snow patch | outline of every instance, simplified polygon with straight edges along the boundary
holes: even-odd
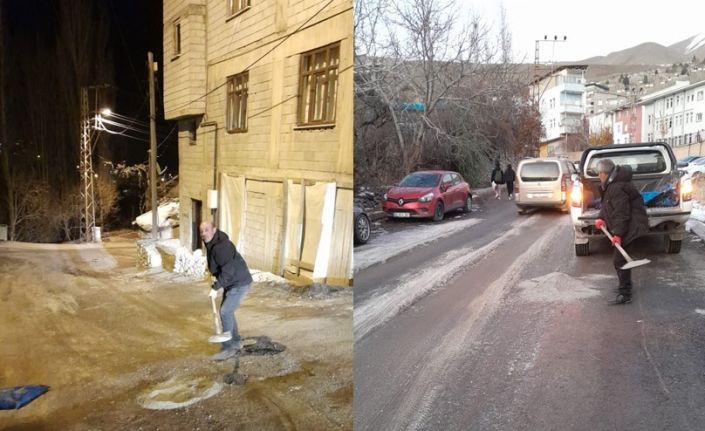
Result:
[[[693,203],[690,218],[705,223],[705,205],[697,201],[693,201]]]
[[[527,302],[570,302],[595,296],[599,294],[597,286],[593,284],[560,272],[553,272],[540,277],[520,282],[518,287],[521,291],[520,298]]]
[[[369,332],[395,316],[412,304],[419,298],[431,291],[440,287],[460,271],[465,270],[490,254],[503,243],[519,234],[522,228],[529,224],[535,223],[537,219],[531,218],[519,222],[504,235],[477,250],[470,248],[457,249],[443,254],[433,262],[429,262],[425,269],[418,272],[412,272],[401,278],[391,289],[380,295],[374,296],[358,306],[354,307],[354,332],[356,341]]]
[[[158,226],[160,230],[167,228],[172,228],[179,225],[179,203],[178,199],[175,199],[157,206],[157,214]],[[151,210],[137,217],[133,222],[133,224],[137,224],[141,229],[148,232],[152,230],[152,212]]]
[[[473,219],[475,218],[447,223],[418,226],[418,227],[386,235],[379,235],[374,238],[366,245],[356,248],[354,254],[354,267],[356,272],[376,264],[384,262],[395,256],[399,255],[416,247],[447,237],[481,222],[484,219]]]
[[[692,38],[691,42],[689,44],[685,49],[685,54],[689,54],[692,52],[705,45],[705,33],[700,33]]]
[[[174,272],[198,280],[203,279],[206,274],[207,264],[207,258],[199,248],[192,253],[188,248],[182,246],[177,249],[175,253]]]

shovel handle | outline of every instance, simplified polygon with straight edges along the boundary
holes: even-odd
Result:
[[[628,262],[633,262],[633,260],[619,244],[614,243],[614,245]],[[605,227],[600,228],[602,231],[609,239],[611,241],[613,240],[613,236],[609,233]]]
[[[218,314],[217,308],[216,305],[215,298],[213,297],[211,297],[211,301],[212,305],[213,313]]]

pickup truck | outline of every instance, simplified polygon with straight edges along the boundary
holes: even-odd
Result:
[[[685,225],[690,216],[692,205],[692,181],[678,170],[678,164],[671,148],[666,143],[642,143],[591,147],[584,151],[580,160],[579,173],[572,176],[573,188],[571,194],[571,218],[574,229],[575,252],[577,256],[589,256],[589,239],[605,236],[595,226],[601,203],[602,189],[597,173],[597,165],[600,159],[610,158],[616,165],[627,165],[631,167],[633,183],[644,199],[649,221],[649,235],[663,235],[665,253],[679,253],[685,233]]]

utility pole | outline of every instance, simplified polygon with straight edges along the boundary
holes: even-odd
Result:
[[[155,102],[154,73],[158,66],[153,60],[153,54],[150,50],[148,53],[148,77],[149,87],[150,109],[150,153],[149,164],[152,211],[152,235],[154,239],[158,239],[159,235],[158,221],[157,175],[156,176],[157,165],[156,160],[157,156],[156,139],[156,125]]]
[[[82,183],[81,198],[80,238],[82,242],[86,242],[91,241],[93,229],[95,226],[95,206],[92,161],[92,148],[90,140],[90,117],[88,99],[88,87],[82,86],[80,95],[81,101],[81,132],[80,155],[80,162],[79,169]]]

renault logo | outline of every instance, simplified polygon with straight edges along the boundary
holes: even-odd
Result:
[[[401,206],[403,206],[404,202],[404,201],[401,197],[398,201],[398,205]]]

